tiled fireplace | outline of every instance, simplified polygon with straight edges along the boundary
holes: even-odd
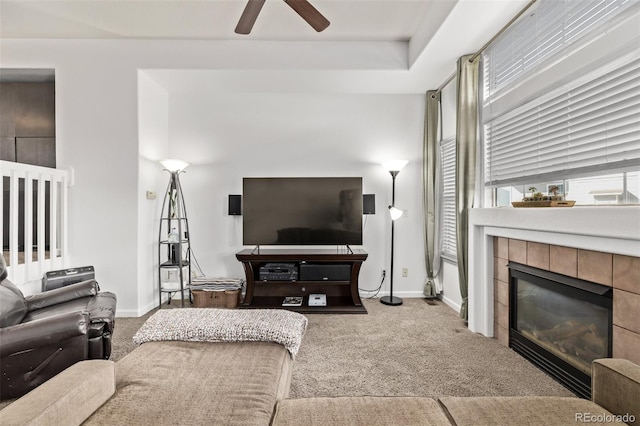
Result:
[[[640,258],[636,257],[528,241],[508,238],[494,237],[493,241],[494,255],[494,335],[504,346],[509,346],[509,312],[510,300],[508,263],[513,262],[573,278],[606,286],[613,290],[611,351],[613,357],[625,358],[640,364],[640,288]]]

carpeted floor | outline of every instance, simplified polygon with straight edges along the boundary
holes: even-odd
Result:
[[[552,395],[573,396],[573,394],[513,351],[501,345],[495,340],[470,332],[454,310],[441,302],[434,302],[423,299],[404,299],[403,305],[394,307],[381,304],[377,299],[364,301],[369,315],[308,315],[309,325],[296,361],[292,382],[291,397],[351,395],[408,395],[437,397],[444,396],[519,395]]]
[[[386,306],[376,300],[364,300],[369,315],[329,315],[323,314],[307,315],[309,324],[295,363],[290,394],[292,398],[319,396],[360,395],[412,395],[431,396],[532,395],[573,396],[573,394],[511,350],[501,345],[495,340],[470,332],[454,311],[442,302],[423,299],[405,299],[402,306]],[[130,341],[132,336],[153,311],[141,318],[117,318],[112,359],[117,361],[136,346]]]
[[[512,395],[569,396],[573,394],[511,350],[499,344],[496,340],[472,333],[454,311],[442,302],[423,299],[405,299],[402,306],[386,306],[376,300],[364,300],[369,315],[329,315],[321,314],[307,315],[309,323],[302,345],[296,359],[290,393],[291,398],[322,396],[366,395],[387,395],[392,396],[409,395],[434,397],[447,396],[508,396]],[[112,360],[117,361],[135,348],[131,337],[155,310],[139,318],[117,318],[113,339]]]

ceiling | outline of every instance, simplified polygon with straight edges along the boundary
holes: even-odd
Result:
[[[406,41],[415,33],[425,15],[430,9],[443,7],[456,2],[448,0],[425,1],[415,0],[311,0],[312,4],[332,22],[329,29],[322,33],[317,33],[282,0],[267,0],[250,35],[239,35],[234,33],[234,29],[245,7],[245,0],[56,0],[35,1],[15,0],[3,1],[0,34],[3,38],[120,38],[228,40],[232,39],[267,40],[320,40],[327,41],[342,40],[383,40]]]
[[[200,80],[209,81],[213,73],[218,81],[226,82],[210,90],[234,90],[233,79],[240,73],[244,83],[259,74],[259,80],[250,90],[290,91],[309,90],[309,81],[319,90],[395,93],[415,93],[438,87],[455,69],[455,61],[461,55],[475,52],[526,4],[528,0],[310,0],[313,5],[332,23],[325,31],[317,33],[282,0],[267,0],[250,35],[234,34],[234,28],[245,7],[246,0],[0,0],[0,40],[21,39],[64,39],[204,41],[227,47],[231,42],[234,48],[218,52],[220,65],[198,70],[148,70],[154,79],[171,90],[189,90],[190,86],[197,87]],[[191,73],[189,78],[184,79],[184,73]]]

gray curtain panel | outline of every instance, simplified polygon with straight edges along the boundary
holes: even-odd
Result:
[[[440,91],[427,91],[426,102],[423,154],[423,207],[425,234],[425,263],[427,275],[423,292],[425,297],[435,297],[441,290],[436,279],[440,269],[440,234],[439,227],[441,215],[438,209],[441,204],[437,201],[441,193],[439,174],[439,151],[438,147],[440,128]]]
[[[470,63],[469,58],[473,55],[466,55],[459,58],[457,66],[457,106],[456,137],[456,230],[457,258],[460,290],[462,301],[460,317],[466,321],[468,316],[468,210],[473,207],[474,199],[476,168],[476,148],[478,140],[478,97],[479,75],[479,59]]]

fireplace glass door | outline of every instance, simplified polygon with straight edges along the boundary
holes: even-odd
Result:
[[[510,264],[512,280],[511,287],[511,339],[516,346],[526,346],[526,356],[553,376],[562,369],[561,375],[568,375],[572,382],[575,378],[586,383],[590,391],[591,364],[594,359],[611,357],[611,325],[612,321],[611,306],[611,288],[540,270],[522,265]],[[571,384],[563,383],[571,389]]]

